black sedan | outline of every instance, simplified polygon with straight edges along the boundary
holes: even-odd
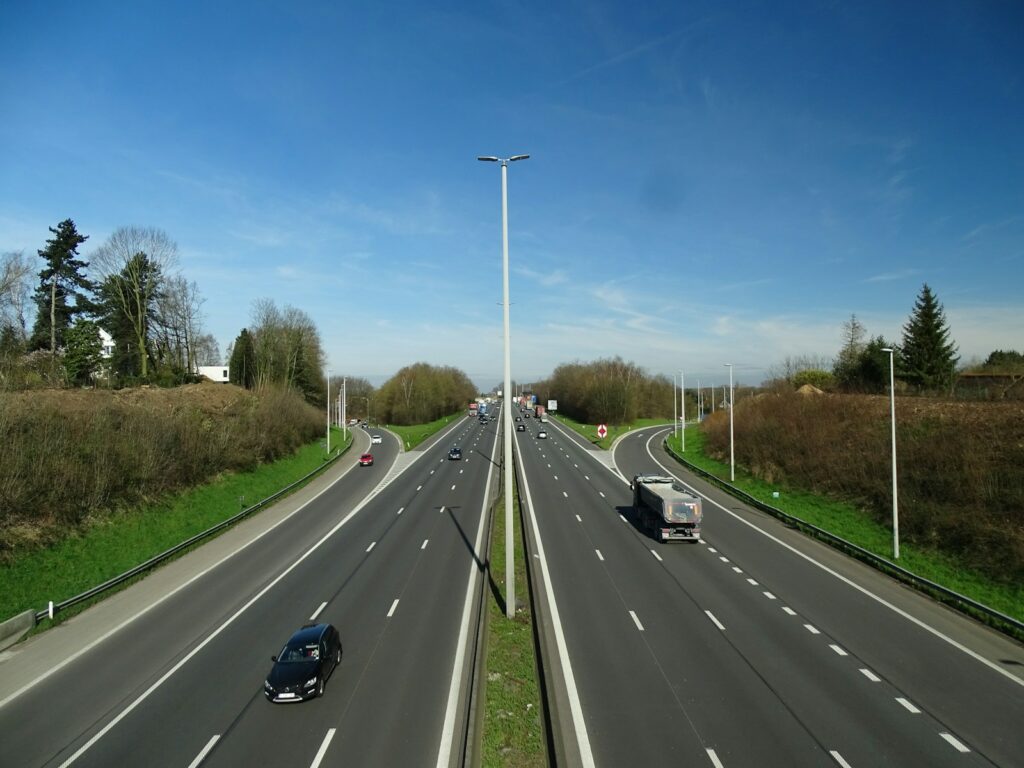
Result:
[[[456,446],[452,447],[448,453],[448,460],[462,460],[462,450]]]
[[[278,655],[271,658],[274,664],[265,681],[264,693],[271,702],[295,702],[324,695],[325,682],[341,661],[342,647],[338,630],[329,624],[307,624],[293,635]]]

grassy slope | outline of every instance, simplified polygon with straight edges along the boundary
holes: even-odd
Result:
[[[42,610],[49,600],[58,602],[80,593],[113,577],[237,513],[243,508],[269,496],[313,470],[325,460],[324,437],[299,450],[295,455],[257,468],[249,472],[226,475],[206,485],[178,494],[147,507],[119,514],[95,524],[83,535],[68,539],[50,548],[27,553],[8,566],[0,567],[0,620],[29,609]],[[333,429],[332,450],[343,444],[341,430]]]

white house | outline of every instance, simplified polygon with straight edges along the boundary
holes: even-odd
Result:
[[[223,366],[197,366],[197,374],[217,383],[229,383],[229,366],[225,365]]]

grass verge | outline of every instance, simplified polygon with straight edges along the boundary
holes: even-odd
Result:
[[[388,425],[388,429],[400,437],[406,450],[411,450],[456,419],[461,418],[461,414],[452,414],[427,424],[407,426],[398,426]]]
[[[891,559],[892,549],[892,529],[878,523],[851,503],[827,498],[799,489],[764,482],[749,475],[737,465],[735,486],[762,502],[827,531],[880,556]],[[996,583],[959,563],[949,555],[901,541],[899,565],[916,574],[1019,620],[1024,620],[1024,585],[1008,585]],[[697,426],[686,428],[686,452],[681,455],[689,462],[728,483],[729,465],[704,454],[704,435]],[[669,434],[667,441],[672,451],[680,452],[680,440]]]
[[[84,532],[48,548],[24,553],[0,568],[0,620],[24,611],[44,609],[50,599],[56,602],[69,598],[118,575],[269,496],[309,473],[325,461],[325,437],[300,448],[294,455],[246,472],[225,475],[207,484],[169,497],[142,508],[124,510],[91,522]],[[340,429],[332,429],[331,448],[347,447]],[[84,604],[59,613],[52,623],[59,623],[82,609]]]
[[[515,590],[517,609],[513,620],[506,619],[505,540],[504,502],[500,499],[493,512],[494,517],[491,534],[489,568],[491,599],[487,600],[488,628],[485,673],[485,704],[481,752],[482,766],[520,767],[547,766],[545,726],[541,709],[536,660],[534,656],[533,617],[527,580],[518,501],[514,503],[514,547],[519,556],[515,558]]]

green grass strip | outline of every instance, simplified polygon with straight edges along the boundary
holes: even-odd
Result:
[[[764,482],[748,474],[737,464],[735,486],[762,502],[829,532],[880,556],[892,560],[892,533],[890,528],[875,521],[852,503],[824,497],[796,488]],[[917,575],[961,594],[1018,620],[1024,620],[1024,585],[999,584],[971,569],[965,567],[948,554],[901,541],[899,565]],[[724,481],[729,480],[729,465],[706,455],[704,451],[704,435],[697,426],[689,426],[686,430],[686,452],[680,454],[689,462]],[[673,451],[681,452],[680,439],[670,434],[666,442]]]
[[[489,623],[486,656],[485,706],[482,739],[482,765],[517,768],[547,765],[545,728],[541,708],[532,626],[533,615],[526,575],[525,555],[521,535],[522,529],[518,501],[514,502],[515,591],[517,608],[514,620],[505,617],[505,516],[503,498],[494,507],[489,572],[492,584],[487,605]]]
[[[406,450],[411,450],[442,429],[451,422],[461,417],[462,413],[457,413],[439,419],[427,424],[407,426],[398,426],[388,425],[387,428],[401,438]]]
[[[50,599],[57,603],[102,583],[230,517],[303,477],[325,461],[326,435],[317,440],[299,449],[293,456],[260,466],[248,472],[226,474],[207,484],[173,495],[145,507],[118,512],[94,521],[83,533],[64,540],[49,548],[26,552],[0,568],[0,620],[27,610],[43,610]],[[331,448],[346,447],[340,429],[332,429]],[[74,608],[58,614],[54,622],[65,619],[76,612]]]

